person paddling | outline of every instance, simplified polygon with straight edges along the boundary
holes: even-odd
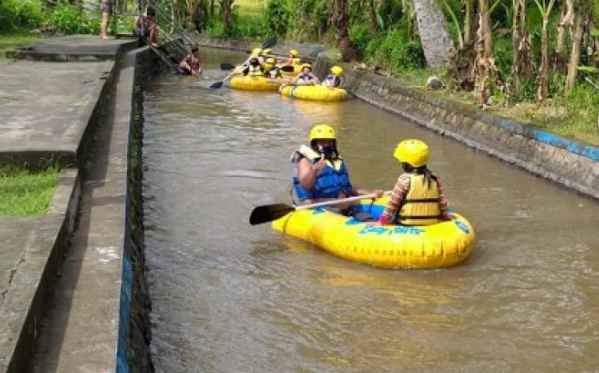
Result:
[[[282,74],[279,67],[276,66],[276,61],[274,58],[270,57],[269,58],[268,57],[263,65],[264,75],[269,78],[275,79],[278,78],[282,78]]]
[[[193,45],[190,53],[180,62],[178,67],[180,72],[187,75],[199,76],[202,70],[200,58],[199,53],[199,49],[197,45]]]
[[[330,74],[326,76],[322,83],[323,86],[334,88],[341,86],[342,82],[341,76],[343,75],[343,70],[344,69],[339,66],[333,66],[330,70]]]
[[[296,174],[292,180],[294,193],[300,204],[307,204],[365,194],[375,193],[378,199],[383,193],[382,189],[371,191],[364,189],[357,188],[351,184],[349,174],[344,161],[338,152],[335,131],[329,124],[316,124],[310,131],[309,135],[310,145],[301,145],[298,150],[293,153],[291,160],[296,166]],[[348,209],[351,204],[342,204],[334,207],[340,211]]]
[[[243,74],[247,76],[255,77],[264,76],[264,72],[259,60],[258,57],[252,57],[249,61],[249,65],[243,70]]]
[[[303,64],[301,67],[301,71],[298,75],[292,82],[293,85],[316,85],[320,83],[319,79],[312,72],[312,66],[309,64]]]
[[[404,173],[400,175],[394,187],[390,198],[387,204],[376,225],[400,224],[405,225],[431,225],[450,218],[447,207],[447,200],[443,193],[439,179],[426,167],[429,159],[429,149],[425,142],[414,139],[408,139],[399,143],[394,152],[394,157],[401,163]]]

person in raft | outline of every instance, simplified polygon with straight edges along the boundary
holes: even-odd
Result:
[[[254,77],[257,77],[264,76],[264,73],[263,68],[259,61],[258,57],[251,57],[249,61],[249,65],[243,70],[243,75]]]
[[[268,57],[263,65],[263,67],[264,75],[268,78],[274,79],[281,78],[282,78],[282,74],[279,67],[276,66],[276,61],[273,57]]]
[[[298,65],[301,63],[301,59],[299,57],[299,53],[297,50],[293,49],[289,51],[288,58],[285,62],[285,65]]]
[[[399,176],[388,202],[378,221],[372,225],[384,225],[393,224],[426,226],[437,223],[441,221],[450,219],[447,207],[447,200],[443,194],[440,181],[427,167],[430,152],[428,146],[422,141],[414,139],[408,139],[399,143],[394,152],[394,156],[402,165],[404,173]]]
[[[155,20],[156,12],[154,8],[148,6],[146,16],[139,17],[136,23],[136,29],[138,37],[143,41],[147,42],[151,46],[155,48],[159,48],[159,28]]]
[[[337,88],[342,84],[342,80],[341,77],[343,74],[343,70],[344,69],[339,66],[333,66],[330,70],[331,73],[325,77],[326,78],[322,81],[322,85],[325,86],[332,88]]]
[[[301,71],[294,80],[293,79],[291,84],[296,85],[318,85],[320,82],[318,78],[312,72],[312,68],[310,64],[303,64],[301,67]]]
[[[303,145],[293,153],[291,160],[296,166],[296,174],[292,179],[294,193],[300,204],[307,204],[349,197],[357,195],[375,193],[379,198],[383,193],[382,189],[372,191],[358,188],[352,186],[347,168],[337,149],[335,130],[328,124],[316,124],[309,132],[310,145]],[[333,206],[336,211],[345,212],[351,206],[351,202]]]
[[[199,53],[199,49],[197,45],[193,45],[191,49],[191,53],[186,56],[178,65],[179,70],[182,74],[187,75],[199,76],[202,70],[200,58]]]

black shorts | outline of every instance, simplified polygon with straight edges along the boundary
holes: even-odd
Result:
[[[101,5],[101,12],[103,13],[112,14],[113,7],[112,0],[102,0]]]

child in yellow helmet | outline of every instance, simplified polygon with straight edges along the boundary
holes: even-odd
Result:
[[[393,224],[412,225],[431,225],[450,218],[447,207],[447,200],[444,196],[439,179],[427,167],[429,156],[429,148],[424,142],[414,139],[408,139],[399,143],[394,152],[394,156],[402,165],[404,172],[399,177],[393,189],[390,199],[376,224],[381,225]]]
[[[342,83],[342,81],[341,77],[343,74],[343,70],[344,69],[339,66],[333,66],[330,70],[331,73],[325,77],[326,78],[322,81],[322,85],[328,87],[335,88],[339,87]]]
[[[280,70],[276,65],[276,60],[272,57],[268,57],[265,61],[263,65],[262,65],[265,77],[274,79],[278,78],[282,78],[282,74]]]
[[[301,63],[301,59],[299,57],[299,53],[297,50],[293,49],[289,51],[289,53],[288,58],[285,63],[287,65],[298,65]]]

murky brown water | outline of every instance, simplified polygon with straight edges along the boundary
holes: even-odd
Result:
[[[277,95],[206,89],[224,73],[209,69],[202,80],[163,75],[149,85],[145,102],[145,215],[150,288],[153,302],[153,356],[158,372],[344,372],[427,371],[595,371],[599,366],[599,203],[567,190],[418,127],[357,100],[329,105],[283,99]],[[451,206],[471,220],[478,232],[478,245],[465,265],[449,269],[426,271],[400,271],[382,270],[341,260],[302,242],[272,232],[268,224],[251,228],[247,219],[254,205],[287,201],[291,168],[288,155],[305,140],[312,122],[331,121],[338,130],[340,148],[348,162],[353,181],[360,186],[391,188],[400,170],[391,153],[399,140],[411,136],[425,140],[432,148],[432,169],[441,176]],[[232,55],[215,56],[231,62]]]

